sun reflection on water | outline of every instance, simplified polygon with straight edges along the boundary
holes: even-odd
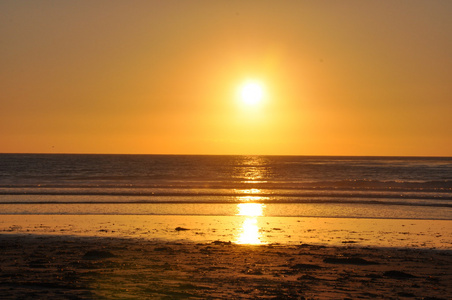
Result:
[[[238,196],[237,199],[240,202],[254,202],[263,201],[269,199],[269,197],[253,196]],[[250,203],[245,203],[248,204],[252,204]]]
[[[241,203],[237,205],[238,213],[235,215],[252,217],[263,216],[263,210],[265,206],[264,204],[254,203]]]
[[[235,176],[236,177],[241,179],[243,183],[250,183],[254,184],[259,183],[263,183],[267,182],[267,178],[270,171],[267,160],[261,156],[243,156],[238,159],[236,167],[234,168]]]
[[[250,194],[259,194],[262,192],[260,191],[262,190],[253,188],[251,189],[243,190],[243,193]]]
[[[263,215],[265,205],[257,203],[241,203],[237,205],[238,213],[235,215],[241,216],[245,216],[245,218],[238,234],[236,242],[238,244],[251,244],[255,245],[264,244],[266,243],[261,239],[261,234],[260,229],[258,223],[258,217]]]
[[[244,188],[235,191],[238,193],[243,195],[237,195],[237,200],[242,203],[237,204],[237,211],[236,215],[245,217],[236,238],[236,243],[241,244],[265,244],[259,225],[259,220],[258,218],[264,215],[265,204],[257,202],[262,202],[269,199],[266,197],[262,197],[263,190],[259,189],[256,185],[251,188]],[[241,179],[241,183],[247,184],[247,187],[252,187],[248,184],[265,184],[271,170],[269,164],[266,158],[261,156],[243,156],[238,159],[235,169],[235,176]]]

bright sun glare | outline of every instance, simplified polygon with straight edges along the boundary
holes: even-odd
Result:
[[[260,102],[262,99],[264,95],[264,90],[263,86],[260,82],[254,81],[248,81],[241,86],[240,91],[240,96],[243,102],[249,105],[254,105]]]

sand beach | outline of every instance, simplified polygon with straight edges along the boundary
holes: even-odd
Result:
[[[390,232],[373,228],[360,228],[359,221],[312,218],[309,227],[316,223],[319,228],[303,229],[296,219],[284,225],[281,220],[264,219],[266,226],[259,228],[261,243],[249,244],[228,238],[226,229],[220,227],[229,221],[229,226],[239,225],[247,219],[238,217],[202,219],[198,217],[196,222],[186,216],[132,216],[3,216],[0,224],[0,272],[1,276],[0,293],[3,299],[354,299],[363,298],[392,299],[450,299],[452,295],[452,252],[449,233],[443,230],[444,238],[449,241],[449,250],[445,241],[433,247],[425,246],[432,241],[441,241],[440,237],[419,233],[426,230],[427,220],[383,220],[396,231],[400,228],[407,228],[399,235],[417,246],[403,247],[396,243],[391,246],[383,241],[397,241],[398,235],[389,238]],[[376,236],[379,232],[384,247],[378,245],[378,240],[368,241],[370,229]],[[443,229],[450,221],[429,221]],[[338,230],[338,224],[342,222],[355,230]],[[289,233],[295,232],[295,223],[302,235],[288,238]],[[244,228],[236,228],[239,237]],[[143,234],[145,225],[151,233]],[[360,220],[364,224],[373,224],[368,220]],[[327,232],[331,233],[330,243],[326,237]],[[131,221],[124,227],[126,219]]]
[[[187,243],[151,241],[143,239],[128,239],[99,237],[0,235],[1,251],[0,267],[1,275],[0,293],[3,299],[246,299],[347,299],[368,298],[391,299],[450,299],[452,292],[452,251],[402,249],[362,248],[353,246],[331,247],[304,244],[296,245],[269,244],[265,245],[241,245],[220,241],[208,243]]]

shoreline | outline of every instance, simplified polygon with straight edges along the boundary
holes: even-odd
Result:
[[[243,202],[235,203],[161,203],[112,202],[108,204],[102,203],[86,203],[82,202],[72,203],[60,202],[41,204],[43,203],[31,203],[9,204],[1,203],[2,214],[13,215],[96,215],[100,212],[107,215],[133,215],[150,216],[165,215],[172,216],[176,215],[197,216],[231,216],[244,215],[243,210],[247,213],[254,216],[279,217],[293,217],[308,218],[312,217],[323,218],[332,218],[336,217],[343,218],[388,219],[452,220],[452,207],[447,207],[389,204],[391,205],[355,203],[265,203],[255,202],[251,199],[243,199]],[[90,200],[90,196],[83,196]]]
[[[452,252],[447,250],[405,249],[388,249],[365,247],[358,247],[354,245],[324,246],[307,244],[291,245],[284,244],[242,245],[221,241],[201,243],[153,240],[142,238],[96,237],[60,235],[30,235],[0,234],[0,262],[1,278],[0,291],[3,299],[34,298],[101,299],[207,299],[339,299],[374,298],[449,299],[452,295]]]

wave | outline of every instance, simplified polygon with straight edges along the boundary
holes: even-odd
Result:
[[[314,197],[359,198],[386,198],[409,199],[417,199],[452,200],[452,191],[437,190],[427,190],[423,189],[417,190],[367,189],[306,189],[302,190],[296,189],[242,189],[182,188],[76,188],[34,188],[27,187],[23,188],[0,188],[0,196],[19,195],[55,195],[70,196],[68,195],[103,196],[135,196],[158,197],[187,197],[191,196],[204,197],[224,196],[247,197],[286,197],[301,198]]]
[[[421,199],[411,198],[407,199],[393,198],[346,197],[315,196],[317,197],[278,197],[270,196],[266,197],[254,196],[232,196],[216,195],[215,197],[191,196],[176,197],[172,196],[157,196],[153,197],[133,196],[126,197],[115,195],[108,196],[104,195],[100,196],[80,195],[13,195],[0,201],[0,205],[18,205],[39,204],[43,205],[54,204],[101,204],[105,205],[112,204],[121,204],[125,205],[134,204],[229,204],[250,203],[273,204],[356,204],[394,206],[416,206],[445,207],[452,208],[452,201],[441,199]]]
[[[376,190],[380,189],[401,190],[437,190],[452,191],[452,180],[367,180],[359,179],[333,180],[329,181],[323,180],[316,181],[296,180],[237,180],[193,179],[189,180],[150,180],[149,178],[138,180],[116,180],[111,177],[103,177],[96,180],[90,178],[86,178],[73,181],[57,181],[57,180],[41,181],[37,183],[32,182],[28,183],[21,181],[21,183],[6,183],[0,184],[0,189],[13,188],[132,188],[136,189],[149,188],[163,188],[167,189],[180,188],[191,188],[200,189],[204,188],[217,189],[226,188],[230,189],[237,188],[289,189],[363,189]]]

